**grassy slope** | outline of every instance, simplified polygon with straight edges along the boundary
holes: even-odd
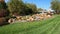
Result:
[[[17,23],[8,25],[1,27],[0,28],[0,34],[60,34],[60,16],[59,16],[46,20],[42,21],[38,21],[27,23],[29,22],[25,23]]]

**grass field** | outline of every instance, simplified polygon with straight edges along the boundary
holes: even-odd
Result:
[[[0,34],[60,34],[60,16],[56,16],[56,17],[49,19],[41,21],[37,21],[24,23],[16,23],[4,26],[0,27]]]

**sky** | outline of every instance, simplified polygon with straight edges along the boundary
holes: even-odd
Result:
[[[37,8],[39,8],[46,9],[46,10],[50,9],[51,3],[50,5],[51,1],[52,0],[23,0],[23,2],[28,3],[36,4]],[[9,0],[4,0],[7,2]]]

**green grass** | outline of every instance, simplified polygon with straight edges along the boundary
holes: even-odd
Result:
[[[39,21],[30,22],[20,23],[19,22],[17,23],[12,24],[0,27],[0,34],[60,34],[60,16],[56,16],[56,17],[45,20]]]

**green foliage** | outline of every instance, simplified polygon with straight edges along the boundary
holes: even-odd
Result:
[[[0,4],[0,10],[2,7],[1,2]]]
[[[35,4],[31,4],[27,3],[24,5],[24,9],[22,10],[25,10],[20,13],[27,15],[34,14],[37,10],[37,8]]]
[[[37,11],[37,8],[35,4],[30,4],[28,3],[26,4],[22,2],[24,1],[20,0],[11,0],[6,4],[8,4],[8,8],[12,16],[13,15],[27,15],[32,14]]]
[[[23,4],[22,0],[18,1],[20,0],[10,0],[8,3],[8,8],[10,12],[12,15],[15,14],[20,14],[21,10],[22,12],[24,7],[24,2]]]
[[[43,9],[42,8],[38,8],[37,11],[42,11]]]
[[[28,8],[29,6],[30,10],[31,8],[33,12],[37,12],[37,8],[35,4],[26,3],[28,4],[26,4]]]
[[[51,8],[57,12],[55,13],[59,13],[60,9],[60,0],[52,0],[51,4]]]
[[[6,3],[4,2],[0,2],[0,9],[7,9]]]

